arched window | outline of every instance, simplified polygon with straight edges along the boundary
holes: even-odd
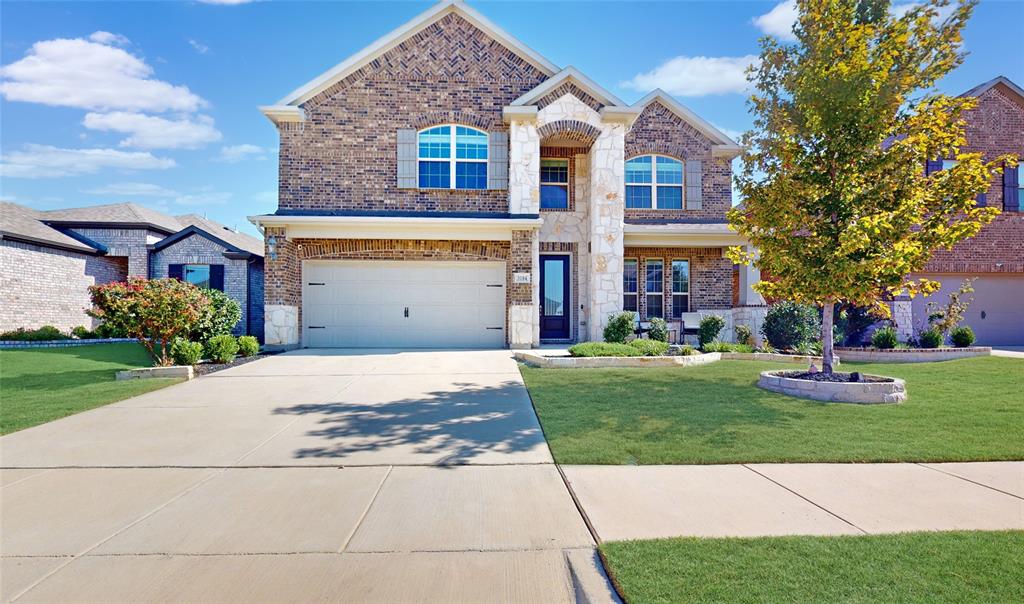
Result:
[[[646,155],[629,159],[625,164],[625,174],[626,192],[625,207],[644,209],[683,209],[683,162],[673,158],[659,155]]]
[[[418,182],[420,188],[461,189],[487,189],[488,136],[486,132],[460,125],[443,125],[424,129],[418,133]]]

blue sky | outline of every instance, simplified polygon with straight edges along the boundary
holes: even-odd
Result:
[[[255,108],[275,101],[429,7],[432,2],[308,2],[221,0],[178,2],[5,2],[0,3],[0,146],[3,168],[0,197],[42,209],[132,201],[175,214],[196,212],[255,234],[244,217],[276,210],[276,130]],[[739,71],[758,50],[757,38],[765,33],[784,35],[792,17],[785,2],[475,2],[469,4],[559,66],[573,65],[630,103],[658,85],[729,134],[744,130],[749,123]],[[1024,1],[984,0],[965,31],[966,63],[940,83],[939,89],[955,95],[1000,74],[1024,85],[1024,68],[1010,23],[1024,23]]]

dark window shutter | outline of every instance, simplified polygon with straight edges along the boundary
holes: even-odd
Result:
[[[487,189],[503,190],[508,188],[508,174],[509,162],[508,157],[509,145],[507,132],[489,132],[489,139],[487,177]]]
[[[930,160],[926,162],[926,175],[936,172],[943,170],[943,164],[942,160]]]
[[[976,205],[979,207],[985,207],[987,204],[987,197],[986,193],[980,193],[976,198]]]
[[[183,280],[183,264],[169,264],[168,269],[168,277],[174,279]]]
[[[685,162],[685,208],[688,210],[698,210],[702,209],[702,190],[703,186],[702,181],[703,177],[702,160],[690,160]]]
[[[1003,176],[1003,211],[1020,211],[1019,200],[1019,166],[1011,167],[1004,165]]]
[[[412,129],[398,129],[397,134],[397,188],[417,188],[417,132]]]
[[[210,272],[210,288],[222,291],[224,291],[224,265],[218,264],[212,264],[209,266]]]

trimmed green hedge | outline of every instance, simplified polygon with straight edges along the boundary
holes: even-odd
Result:
[[[625,357],[642,356],[642,352],[637,348],[627,344],[603,342],[584,342],[570,347],[569,352],[572,356],[579,357]]]

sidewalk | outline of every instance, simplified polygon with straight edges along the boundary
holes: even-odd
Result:
[[[599,538],[604,541],[689,536],[699,537],[870,534],[916,531],[1024,529],[1024,462],[983,462],[920,464],[769,464],[682,466],[561,466]]]

